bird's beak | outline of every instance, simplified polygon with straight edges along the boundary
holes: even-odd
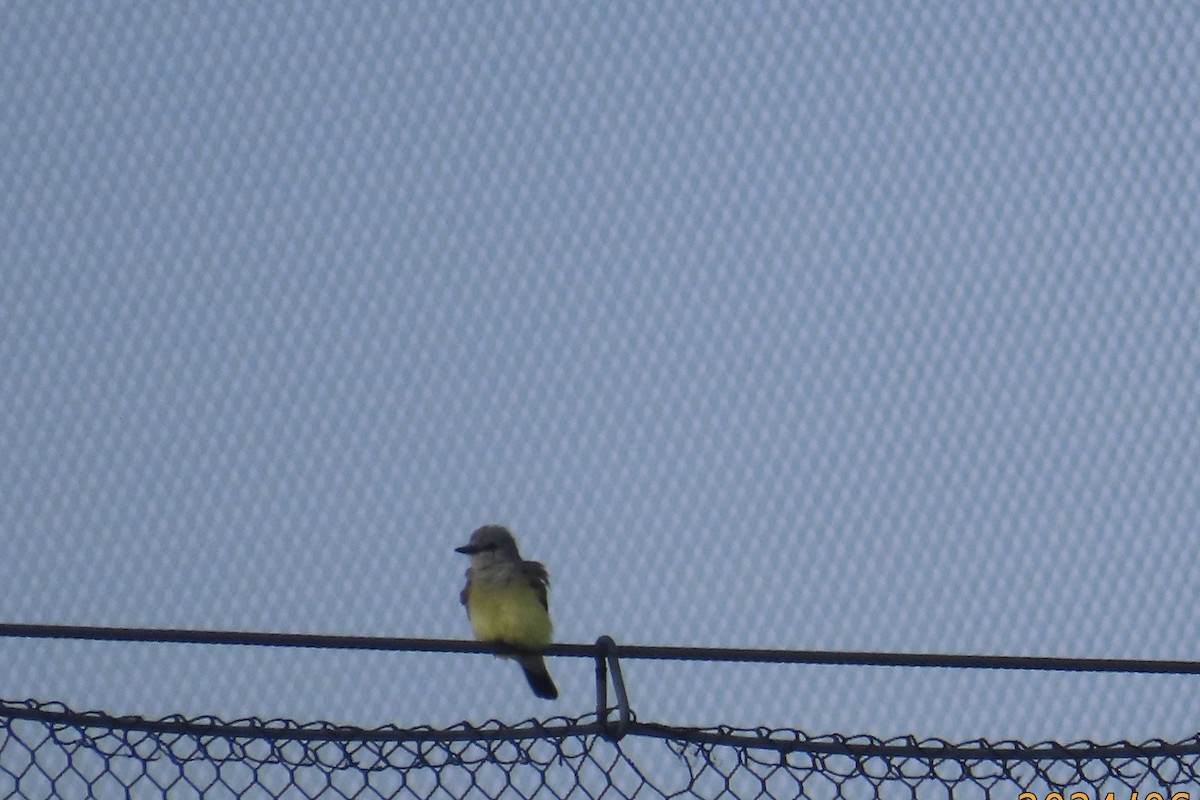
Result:
[[[472,555],[479,552],[478,548],[470,545],[466,545],[455,548],[455,552],[461,553],[463,554]]]

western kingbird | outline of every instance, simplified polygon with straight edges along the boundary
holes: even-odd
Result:
[[[551,642],[552,625],[548,610],[547,592],[549,585],[548,572],[542,563],[521,559],[515,539],[504,526],[488,524],[474,531],[468,544],[454,549],[470,556],[470,565],[466,572],[466,584],[459,597],[465,606],[476,640],[503,643],[517,648],[540,649]],[[515,656],[536,696],[546,699],[556,699],[559,693],[540,654]]]

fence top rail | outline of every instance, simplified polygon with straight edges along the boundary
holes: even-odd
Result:
[[[888,667],[983,669],[1189,675],[1200,675],[1200,661],[1149,659],[935,653],[898,653],[853,651],[727,648],[616,644],[614,649],[598,644],[564,643],[547,645],[541,652],[550,656],[596,658],[612,656],[623,659],[636,659]],[[14,623],[0,623],[0,637],[161,643],[281,647],[406,652],[434,652],[512,654],[515,649],[497,644],[458,640],[295,633],[148,628]]]
[[[178,715],[160,719],[74,711],[57,702],[0,700],[0,730],[20,720],[85,731],[139,732],[155,736],[219,737],[224,739],[334,744],[475,744],[605,736],[605,723],[593,714],[575,718],[562,716],[543,721],[531,719],[512,726],[493,719],[481,724],[464,722],[445,728],[388,726],[367,728],[322,722],[299,723],[293,720],[247,718],[228,722],[212,717],[188,719]],[[815,736],[793,729],[715,727],[703,728],[635,721],[629,724],[628,735],[668,741],[678,748],[689,745],[705,748],[725,746],[750,751],[772,751],[782,754],[808,754],[815,757],[846,756],[853,758],[916,759],[1008,763],[1075,762],[1122,759],[1194,759],[1200,755],[1200,735],[1179,741],[1152,740],[1140,743],[1125,741],[1102,743],[1086,740],[1069,743],[972,740],[958,743],[932,738],[919,740],[912,736],[885,739],[863,734],[852,736],[831,734]]]

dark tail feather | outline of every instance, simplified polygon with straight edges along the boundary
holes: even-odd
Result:
[[[545,699],[557,699],[558,691],[541,656],[521,657],[520,664],[531,688],[536,696]]]

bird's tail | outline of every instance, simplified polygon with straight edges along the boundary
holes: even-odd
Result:
[[[530,686],[536,696],[545,699],[557,699],[558,691],[548,671],[543,657],[539,655],[521,656],[519,662]]]

